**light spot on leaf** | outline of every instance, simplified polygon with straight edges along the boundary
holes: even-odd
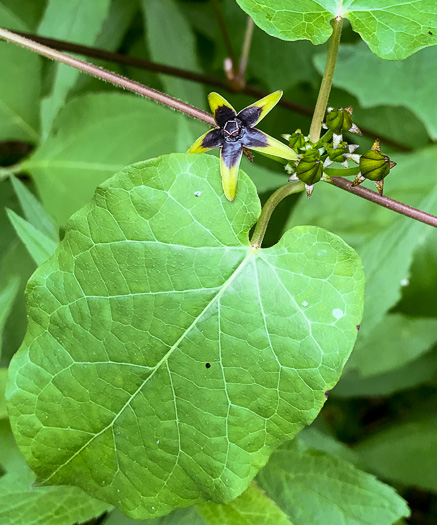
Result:
[[[340,308],[336,308],[332,310],[332,314],[337,320],[342,318],[344,315],[344,314],[343,310],[339,309]]]

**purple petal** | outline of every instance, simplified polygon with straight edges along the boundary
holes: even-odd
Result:
[[[217,128],[215,128],[210,131],[203,139],[202,143],[202,147],[207,148],[213,148],[222,146],[223,141],[223,137],[221,129]]]
[[[267,147],[269,144],[268,137],[262,132],[256,129],[252,128],[247,128],[245,133],[242,138],[241,142],[244,146],[248,148],[255,147]]]

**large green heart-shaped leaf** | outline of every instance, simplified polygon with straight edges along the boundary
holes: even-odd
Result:
[[[433,0],[398,0],[394,2],[390,0],[300,0],[299,2],[290,0],[236,0],[242,9],[252,17],[256,24],[270,35],[286,40],[310,39],[314,44],[324,43],[331,34],[330,20],[337,16],[349,19],[353,28],[369,46],[372,52],[384,59],[401,60],[422,48],[437,44],[437,3]]]
[[[99,187],[92,202],[72,217],[64,239],[53,257],[40,267],[29,282],[27,292],[29,327],[23,346],[12,361],[8,393],[10,415],[17,441],[30,465],[44,482],[78,485],[94,497],[113,503],[133,518],[155,517],[206,499],[226,503],[241,494],[275,448],[314,419],[325,402],[325,391],[335,385],[353,345],[362,313],[364,276],[358,255],[339,238],[317,227],[298,227],[287,232],[276,246],[264,250],[249,244],[248,233],[261,210],[253,182],[241,172],[236,200],[230,204],[223,195],[217,158],[203,155],[172,154],[129,167]]]

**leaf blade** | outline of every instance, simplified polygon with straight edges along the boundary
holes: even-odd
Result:
[[[41,478],[52,483],[77,483],[95,497],[114,502],[133,518],[155,517],[206,498],[225,503],[242,493],[274,447],[314,419],[325,401],[325,390],[335,384],[356,337],[356,325],[362,313],[363,275],[359,258],[344,242],[325,231],[312,227],[292,229],[277,246],[261,252],[249,244],[248,232],[259,213],[259,203],[253,183],[242,173],[235,202],[230,204],[223,195],[217,158],[204,155],[173,154],[132,166],[97,189],[94,201],[72,219],[61,250],[31,279],[27,290],[31,323],[25,343],[12,362],[9,402],[15,432],[27,457],[29,439],[20,432],[22,425],[34,427],[42,409],[44,425],[37,434],[45,441],[65,442],[48,465],[33,444],[33,465]],[[26,367],[28,349],[45,370],[35,385],[19,380]],[[79,424],[73,418],[81,384],[86,384],[91,401]],[[55,371],[45,360],[43,348],[52,348],[58,357]],[[97,456],[100,464],[90,479],[83,470],[83,463],[94,462]],[[55,414],[65,395],[73,402],[62,414]],[[153,487],[151,494],[132,487],[132,479],[141,479],[141,487]],[[34,415],[20,414],[20,406],[34,406]],[[152,464],[164,469],[157,480]],[[156,416],[165,413],[164,425]],[[74,273],[67,271],[74,259]],[[341,307],[342,317],[332,314]],[[36,394],[44,383],[44,395]],[[55,373],[53,384],[45,383]],[[102,407],[94,412],[95,401]],[[140,442],[141,454],[134,453]]]
[[[400,60],[425,47],[437,44],[437,8],[433,0],[418,0],[412,4],[409,0],[399,0],[395,3],[387,1],[381,1],[376,4],[371,0],[363,1],[350,0],[346,2],[342,0],[304,0],[298,4],[285,4],[280,0],[236,0],[241,8],[247,12],[262,29],[271,35],[286,40],[309,39],[315,44],[323,44],[331,34],[330,20],[338,15],[351,21],[354,31],[358,32],[373,52],[382,58],[389,60]]]
[[[274,453],[269,464],[258,474],[257,481],[266,492],[286,513],[295,525],[323,525],[327,523],[382,525],[395,522],[399,518],[409,516],[409,510],[405,501],[390,487],[380,482],[370,475],[358,469],[346,461],[323,452],[308,447],[299,438],[287,443]],[[346,499],[343,494],[349,494]]]
[[[36,230],[40,231],[55,242],[59,242],[59,237],[58,232],[51,218],[44,209],[36,198],[17,177],[13,176],[10,179],[16,195],[19,201],[28,222],[34,226]]]
[[[58,244],[38,230],[30,223],[11,210],[7,209],[6,211],[10,221],[19,237],[21,239],[29,253],[38,266],[47,260],[54,252],[57,248]]]

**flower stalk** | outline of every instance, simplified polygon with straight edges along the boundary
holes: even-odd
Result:
[[[310,128],[310,139],[314,144],[319,141],[322,124],[324,118],[331,89],[339,48],[343,22],[343,18],[340,16],[336,16],[333,21],[333,31],[329,43],[328,54],[323,77]]]

